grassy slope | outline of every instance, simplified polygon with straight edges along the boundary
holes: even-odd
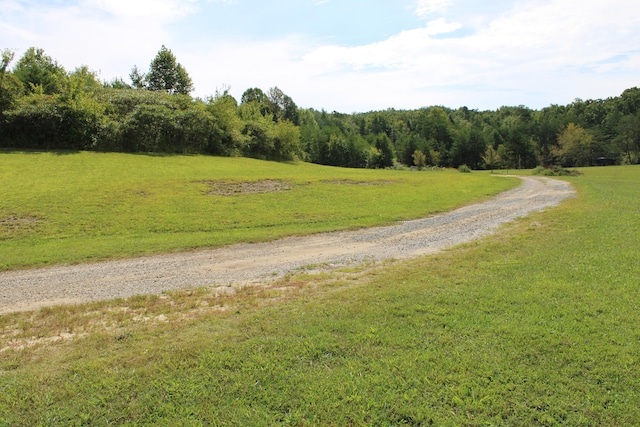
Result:
[[[236,242],[265,240],[287,235],[384,224],[400,219],[415,218],[456,207],[516,185],[516,181],[490,178],[481,174],[462,174],[452,171],[429,173],[359,170],[325,167],[302,163],[285,164],[240,158],[219,158],[203,156],[159,156],[89,153],[0,153],[0,270],[55,263],[71,263],[87,260],[224,245]],[[211,196],[206,181],[224,180],[234,182],[259,181],[265,179],[280,180],[294,187],[290,190],[271,193],[230,196]],[[352,182],[368,182],[376,185],[356,185]]]
[[[300,276],[280,285],[284,290],[248,291],[234,297],[214,298],[206,290],[79,307],[50,309],[36,313],[0,317],[3,331],[17,330],[15,339],[36,335],[45,339],[61,332],[89,334],[83,338],[0,352],[0,421],[15,425],[146,424],[177,425],[527,425],[635,425],[640,417],[640,379],[639,283],[640,168],[611,167],[585,170],[585,176],[572,178],[580,195],[549,211],[529,216],[497,235],[439,255],[399,263],[353,275],[346,272],[328,277]]]

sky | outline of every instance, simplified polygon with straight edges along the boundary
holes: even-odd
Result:
[[[192,95],[204,99],[226,89],[238,100],[247,88],[258,87],[265,91],[276,85],[300,107],[351,113],[388,109],[413,109],[436,105],[484,110],[521,104],[536,110],[554,104],[566,105],[577,99],[597,99],[620,95],[627,88],[640,86],[640,0],[208,0],[0,0],[0,50],[7,48],[15,52],[14,65],[29,47],[41,48],[69,72],[84,64],[106,81],[119,77],[127,81],[134,65],[144,72],[163,44],[170,49],[190,75],[196,87]]]

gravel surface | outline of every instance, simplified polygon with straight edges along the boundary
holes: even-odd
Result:
[[[480,237],[495,231],[500,225],[519,217],[557,205],[563,200],[575,195],[570,183],[554,179],[537,177],[522,177],[523,183],[517,188],[503,193],[487,201],[471,205],[443,214],[423,219],[400,222],[396,225],[343,232],[325,233],[302,237],[292,237],[261,244],[239,244],[218,249],[76,265],[4,272],[0,273],[0,313],[34,309],[45,306],[126,297],[141,294],[156,294],[164,291],[202,286],[259,283],[273,280],[302,267],[319,264],[330,267],[369,260],[397,259],[433,253]]]

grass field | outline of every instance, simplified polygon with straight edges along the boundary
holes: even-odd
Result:
[[[548,211],[532,215],[506,227],[498,234],[434,256],[319,275],[299,274],[267,288],[247,288],[235,294],[219,296],[207,289],[0,316],[0,425],[298,425],[394,425],[517,426],[546,425],[589,426],[637,425],[640,418],[640,272],[640,167],[605,167],[584,170],[585,175],[571,178],[580,195]]]
[[[220,158],[204,156],[158,156],[104,153],[22,153],[0,152],[0,270],[182,250],[272,239],[286,235],[379,225],[451,209],[517,185],[517,180],[492,179],[485,174],[461,174],[455,171],[426,172],[357,170],[325,167],[303,163],[278,163],[239,158]]]

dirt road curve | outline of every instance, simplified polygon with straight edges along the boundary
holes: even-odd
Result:
[[[432,253],[485,235],[495,230],[500,224],[558,204],[575,193],[570,184],[554,179],[525,177],[521,186],[487,201],[464,207],[448,213],[424,219],[402,222],[395,225],[347,232],[324,233],[305,237],[294,237],[261,244],[240,244],[214,250],[144,257],[124,260],[0,273],[0,313],[32,309],[52,305],[156,293],[166,290],[212,285],[222,285],[269,281],[295,269],[315,264],[339,265],[371,259],[379,260],[403,258]]]

